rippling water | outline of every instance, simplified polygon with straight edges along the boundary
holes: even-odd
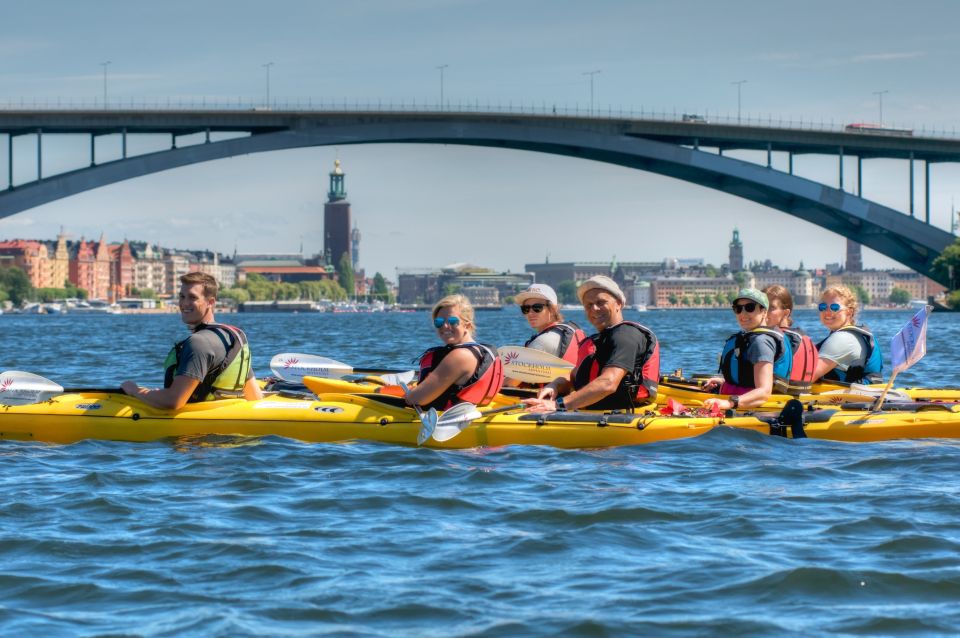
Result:
[[[629,448],[573,451],[529,447],[444,451],[367,444],[309,445],[277,438],[136,444],[92,441],[65,446],[0,442],[2,501],[0,512],[0,629],[3,635],[553,635],[946,635],[960,632],[960,520],[957,516],[960,442],[917,441],[859,444],[784,440],[721,428],[699,438]],[[156,385],[166,348],[185,333],[175,317],[1,317],[8,344],[3,368],[30,370],[68,385],[115,385],[127,376]],[[253,344],[258,372],[264,375],[271,355],[285,351],[326,355],[356,366],[402,366],[431,343],[435,335],[423,314],[242,316],[223,317],[245,328]],[[729,310],[642,314],[662,339],[664,370],[711,371],[723,338],[737,327]],[[926,359],[900,377],[904,382],[959,386],[960,315],[933,315]],[[521,342],[526,322],[511,311],[479,314],[480,338],[499,344]],[[874,313],[864,315],[885,346],[910,312]],[[819,335],[815,314],[800,312],[800,323]]]

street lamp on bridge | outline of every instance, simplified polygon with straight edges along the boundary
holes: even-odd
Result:
[[[590,77],[590,114],[593,115],[594,111],[594,76],[601,73],[601,70],[595,70],[586,72],[582,74]]]
[[[106,61],[99,64],[103,67],[103,108],[106,109],[107,107],[107,67],[113,62],[109,61]]]
[[[270,106],[270,69],[275,64],[271,61],[262,65],[266,70],[266,107],[269,108]]]
[[[883,110],[882,106],[883,100],[883,95],[890,92],[888,91],[890,90],[874,91],[873,94],[878,96],[879,108],[879,126],[883,128]]]
[[[737,86],[738,104],[737,117],[738,125],[741,121],[741,92],[742,84],[747,83],[747,80],[742,80],[736,81],[730,83]]]
[[[450,65],[446,64],[443,64],[436,67],[440,72],[440,109],[442,110],[444,107],[444,70]]]

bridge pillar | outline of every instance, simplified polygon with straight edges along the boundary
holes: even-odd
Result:
[[[205,143],[209,144],[211,140],[210,139],[210,129],[208,126],[205,131]]]
[[[122,155],[123,159],[127,159],[127,129],[125,126],[122,130]]]
[[[772,145],[769,141],[767,144],[767,168],[772,168]]]
[[[909,157],[909,196],[910,200],[909,207],[910,216],[915,218],[914,207],[914,201],[915,197],[914,192],[915,188],[914,183],[915,178],[914,173],[914,154],[911,150]]]
[[[42,178],[42,129],[38,128],[36,133],[37,137],[37,181],[40,181]]]
[[[844,148],[842,145],[839,149],[839,190],[844,192]]]
[[[862,157],[858,155],[857,160],[857,191],[856,193],[858,197],[862,197]]]
[[[793,176],[794,168],[794,163],[793,165],[794,155],[792,151],[788,153],[788,173]]]
[[[95,158],[95,142],[96,136],[93,132],[90,135],[90,166],[92,167],[96,165]]]
[[[8,133],[8,186],[7,189],[12,190],[14,186],[13,181],[13,137],[14,137],[12,133]]]
[[[930,163],[928,158],[924,163],[925,167],[925,220],[927,224],[930,224]]]

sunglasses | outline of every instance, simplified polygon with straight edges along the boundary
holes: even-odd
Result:
[[[819,312],[825,312],[828,308],[833,312],[839,312],[842,308],[841,304],[835,303],[828,304],[822,301],[818,306]]]
[[[452,328],[456,328],[460,323],[460,318],[456,316],[452,316],[447,318],[436,317],[433,322],[436,329],[443,328],[444,324],[448,324]]]
[[[732,308],[735,314],[741,314],[741,312],[745,311],[748,313],[752,313],[758,308],[759,304],[753,302],[749,302],[744,304],[733,304]]]
[[[525,315],[532,311],[537,314],[541,313],[543,311],[547,304],[539,303],[535,303],[530,305],[521,305],[520,308],[521,312]]]

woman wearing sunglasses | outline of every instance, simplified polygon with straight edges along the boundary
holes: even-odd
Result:
[[[818,361],[814,378],[849,383],[882,383],[882,356],[872,334],[865,326],[856,325],[857,299],[853,292],[845,286],[837,285],[829,287],[823,291],[818,308],[821,323],[830,330],[830,334],[818,344]]]
[[[500,389],[503,381],[503,365],[493,347],[474,341],[474,310],[469,300],[463,295],[452,295],[443,298],[433,307],[432,322],[438,336],[444,345],[429,349],[419,358],[420,368],[418,383],[406,397],[406,404],[445,410],[458,403],[467,402],[482,406],[488,404]]]
[[[565,322],[559,309],[557,296],[553,288],[544,284],[532,284],[530,287],[516,295],[515,299],[522,313],[535,333],[523,345],[564,359],[575,365],[577,361],[577,354],[580,344],[586,337],[583,331],[574,322]]]
[[[766,294],[756,289],[748,288],[740,290],[732,307],[741,330],[727,339],[720,357],[720,369],[723,378],[712,379],[707,385],[708,389],[720,385],[720,393],[731,395],[729,399],[711,398],[703,402],[706,407],[716,406],[722,409],[733,409],[759,406],[768,400],[773,391],[774,377],[785,378],[788,372],[789,362],[784,345],[784,336],[778,329],[764,327],[770,303]]]

